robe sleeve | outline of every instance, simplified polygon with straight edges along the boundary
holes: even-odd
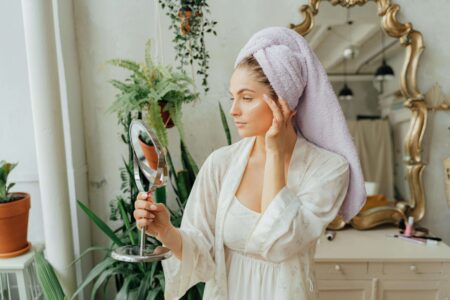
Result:
[[[246,252],[260,255],[271,262],[281,262],[293,256],[305,253],[320,236],[330,222],[335,218],[346,195],[349,182],[349,166],[347,161],[334,159],[324,162],[307,180],[297,195],[290,187],[284,186],[277,194],[261,216],[249,237],[246,244]]]
[[[219,177],[213,163],[214,151],[206,160],[200,169],[192,188],[186,204],[180,228],[179,228],[182,238],[182,261],[174,256],[162,261],[162,264],[165,277],[165,299],[179,299],[186,293],[189,288],[200,282],[205,282],[214,277],[215,266],[214,255],[214,236],[217,201],[219,188]]]

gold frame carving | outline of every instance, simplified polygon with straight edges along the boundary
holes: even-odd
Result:
[[[422,143],[427,121],[427,107],[423,94],[417,89],[417,68],[424,46],[422,35],[419,31],[414,30],[410,22],[403,24],[398,21],[397,14],[400,9],[399,4],[392,4],[390,0],[374,0],[378,9],[378,14],[381,19],[381,25],[388,35],[397,38],[406,51],[404,64],[400,74],[400,90],[405,99],[404,107],[411,109],[412,114],[409,129],[404,141],[404,147],[407,157],[404,161],[406,165],[408,183],[411,197],[410,201],[397,201],[391,205],[370,208],[361,212],[348,223],[353,227],[362,230],[373,228],[382,224],[391,223],[398,224],[401,220],[406,221],[408,216],[413,216],[416,223],[424,217],[425,211],[425,198],[422,177],[425,166],[421,156],[422,152]],[[309,4],[302,5],[299,11],[304,17],[303,22],[297,25],[292,24],[288,26],[303,36],[307,35],[314,26],[314,18],[318,13],[321,0],[309,0]],[[334,6],[339,5],[345,7],[360,6],[366,4],[369,0],[331,0],[330,3]],[[339,215],[327,228],[336,230],[341,229],[346,225]]]

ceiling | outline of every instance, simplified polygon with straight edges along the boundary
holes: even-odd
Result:
[[[381,20],[377,14],[377,8],[375,3],[368,3],[361,7],[353,7],[349,9],[349,16],[346,8],[339,6],[333,6],[329,3],[320,3],[319,12],[315,18],[315,25],[309,34],[305,37],[332,79],[342,78],[342,73],[344,73],[344,58],[343,53],[345,49],[352,45],[359,50],[359,54],[353,59],[347,60],[347,71],[349,80],[369,80],[381,64],[382,56],[382,51],[381,35],[384,34],[384,41],[385,57],[389,65],[389,60],[394,57],[402,54],[403,48],[397,39],[392,38],[383,32],[380,25]],[[347,19],[348,17],[352,24],[348,26]]]

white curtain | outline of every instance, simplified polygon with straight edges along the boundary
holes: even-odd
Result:
[[[353,137],[360,159],[363,173],[365,181],[372,181],[379,184],[379,192],[390,200],[394,200],[394,187],[393,146],[392,138],[388,120],[384,119],[375,120],[361,120],[355,121],[351,120],[347,120],[347,124],[350,132]]]

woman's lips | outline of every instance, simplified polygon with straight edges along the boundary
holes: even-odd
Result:
[[[240,128],[245,126],[247,124],[245,123],[235,122],[236,127]]]

